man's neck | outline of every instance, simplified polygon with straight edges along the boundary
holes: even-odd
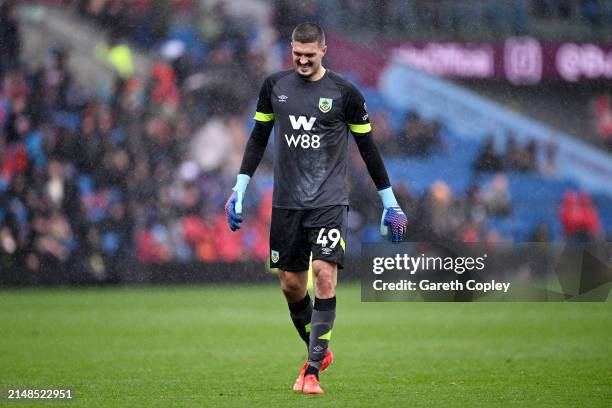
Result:
[[[324,75],[326,71],[326,70],[322,65],[319,70],[318,70],[316,74],[309,78],[307,79],[310,81],[317,81],[321,79]]]

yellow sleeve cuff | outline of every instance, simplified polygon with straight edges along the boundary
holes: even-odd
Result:
[[[360,134],[364,134],[370,132],[371,132],[372,128],[370,123],[362,124],[350,124],[349,122],[348,126],[351,132]]]
[[[273,121],[275,117],[274,113],[268,113],[256,112],[254,118],[256,121],[263,122],[268,122]]]

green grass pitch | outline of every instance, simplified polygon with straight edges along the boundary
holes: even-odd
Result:
[[[494,406],[612,407],[612,303],[487,303],[465,304],[413,303],[361,303],[358,285],[339,286],[337,318],[331,345],[336,355],[336,365],[321,375],[325,396],[305,396],[289,391],[306,352],[292,326],[282,295],[276,285],[131,288],[17,290],[0,290],[0,388],[46,388],[69,387],[75,390],[76,399],[69,403],[0,403],[7,406],[132,407],[301,407],[315,404],[323,407]]]

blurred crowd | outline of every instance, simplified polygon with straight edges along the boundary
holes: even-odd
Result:
[[[0,1],[0,253],[0,265],[34,272],[44,270],[87,271],[98,279],[110,279],[126,259],[149,263],[201,261],[210,262],[263,261],[268,258],[268,232],[271,208],[272,161],[268,151],[249,188],[245,211],[247,228],[230,233],[222,209],[233,184],[252,122],[249,118],[259,86],[267,73],[281,66],[270,43],[277,39],[265,24],[253,23],[258,14],[250,10],[228,11],[220,1],[204,9],[193,9],[193,2],[87,0],[70,2],[81,15],[96,21],[109,32],[107,44],[96,53],[116,70],[116,80],[94,93],[78,84],[70,68],[70,51],[59,47],[51,48],[45,66],[33,68],[20,58],[20,38],[14,0]],[[506,238],[485,228],[489,217],[506,217],[513,212],[506,174],[500,172],[486,185],[475,184],[463,194],[454,194],[446,183],[438,180],[424,195],[415,195],[401,179],[395,182],[396,195],[408,213],[412,240],[498,241]],[[426,157],[445,148],[440,122],[425,120],[415,113],[408,113],[399,132],[392,129],[388,112],[380,111],[372,115],[377,143],[385,157]],[[377,239],[380,202],[355,145],[351,144],[351,189],[350,234],[357,242]],[[537,163],[536,145],[521,146],[510,136],[504,153],[498,156],[491,141],[487,141],[474,167],[477,172],[523,171],[528,172],[545,171],[547,162]],[[565,199],[560,215],[568,232],[599,234],[595,207],[579,194]],[[131,48],[158,46],[152,65],[145,76],[134,75]],[[142,18],[171,4],[178,10],[172,17],[131,19],[136,9]],[[299,3],[316,15],[317,1]],[[548,146],[545,155],[554,163],[555,146]],[[279,0],[275,15],[290,4]],[[547,240],[545,232],[535,236]],[[355,1],[346,6],[359,7]]]
[[[128,37],[143,47],[150,47],[164,38],[169,27],[173,11],[173,6],[187,11],[193,9],[193,2],[182,1],[172,6],[171,1],[147,0],[133,0],[129,1],[107,0],[71,0],[71,5],[83,16],[97,23],[102,29],[114,32],[118,37]]]
[[[444,149],[443,140],[440,134],[442,125],[437,121],[428,121],[421,118],[417,112],[408,112],[399,132],[395,131],[390,122],[389,113],[383,110],[372,114],[372,121],[376,126],[376,133],[377,145],[382,154],[387,157],[399,156],[410,157],[428,157],[434,152]]]
[[[592,101],[592,123],[601,144],[605,148],[612,153],[612,104],[610,96],[606,94],[601,94],[594,97]]]
[[[0,114],[0,265],[34,272],[44,270],[80,271],[84,268],[100,279],[108,279],[127,258],[144,262],[189,261],[233,261],[267,259],[267,231],[271,196],[269,186],[262,182],[261,192],[254,184],[247,209],[254,214],[247,232],[230,233],[222,209],[236,174],[247,137],[245,114],[265,73],[245,64],[248,38],[258,38],[244,27],[235,35],[238,23],[229,15],[220,16],[229,23],[205,43],[207,59],[198,62],[184,52],[158,55],[146,77],[139,77],[112,58],[113,47],[130,47],[123,34],[111,30],[107,58],[117,72],[117,80],[94,95],[77,82],[70,68],[70,52],[60,47],[50,49],[44,66],[31,70],[25,60],[20,62],[19,36],[8,42],[19,28],[15,19],[15,2],[2,2],[2,13]],[[263,182],[271,176],[269,164],[264,163],[259,172]],[[15,22],[10,31],[4,21]]]
[[[541,169],[545,171],[543,167],[538,162],[537,144],[533,139],[524,146],[518,143],[515,137],[510,134],[506,140],[506,145],[504,150],[500,155],[496,151],[494,141],[491,136],[487,139],[473,166],[476,172],[482,172],[517,171],[522,172],[535,172]],[[555,161],[554,157],[555,151],[554,145],[547,146],[547,162],[554,163]]]
[[[507,0],[500,2],[475,0],[471,1],[440,0],[436,1],[418,0],[388,0],[373,2],[346,0],[308,0],[304,8],[312,15],[320,14],[328,23],[349,32],[362,32],[364,27],[378,35],[400,38],[416,38],[421,40],[425,37],[442,40],[446,39],[481,40],[506,36],[519,36],[528,35],[551,40],[565,39],[568,34],[573,38],[589,38],[608,39],[612,38],[611,24],[612,20],[612,3],[608,0]],[[347,13],[338,13],[341,9]]]
[[[19,25],[17,17],[16,1],[1,1],[0,6],[0,75],[7,71],[16,67],[19,60],[19,54],[21,46],[21,40],[19,30]]]
[[[612,2],[608,0],[507,0],[500,2],[473,0],[464,1],[446,0],[378,0],[374,2],[354,0],[273,0],[265,1],[275,9],[275,24],[282,38],[286,38],[299,19],[319,21],[342,32],[366,33],[385,37],[441,40],[448,39],[480,40],[500,37],[529,35],[548,40],[591,39],[612,40]],[[131,37],[143,46],[152,46],[156,40],[162,39],[171,24],[171,19],[177,10],[186,13],[197,13],[201,4],[218,5],[225,3],[234,3],[242,7],[263,2],[242,0],[207,1],[189,0],[43,0],[49,3],[70,5],[107,28],[112,27]],[[218,30],[220,22],[214,18],[205,18],[200,26],[204,32]]]
[[[597,209],[588,193],[570,190],[565,193],[559,212],[559,218],[564,230],[565,235],[568,240],[579,242],[589,242],[602,235],[602,228],[601,223]]]

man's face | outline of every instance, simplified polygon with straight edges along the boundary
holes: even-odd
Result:
[[[297,73],[304,78],[310,78],[320,70],[322,62],[322,59],[327,50],[327,46],[321,47],[317,42],[307,43],[295,42],[295,41],[291,43],[292,45],[292,58],[294,67]]]

